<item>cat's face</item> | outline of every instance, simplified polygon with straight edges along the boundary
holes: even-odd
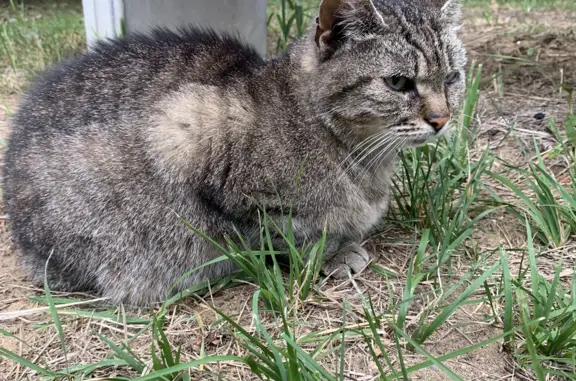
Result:
[[[460,11],[457,0],[393,0],[324,0],[321,5],[316,36],[319,58],[315,78],[318,83],[314,98],[317,102],[317,111],[336,132],[356,143],[370,139],[400,148],[421,145],[447,132],[451,120],[457,112],[464,92],[466,55],[463,45],[457,37]]]

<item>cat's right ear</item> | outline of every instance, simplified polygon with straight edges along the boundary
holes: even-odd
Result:
[[[318,45],[325,44],[330,44],[335,37],[333,34],[333,30],[339,20],[337,15],[345,0],[322,0],[319,10],[319,14],[316,20],[316,25],[317,23],[315,40]]]
[[[362,40],[366,34],[377,33],[381,31],[384,26],[384,21],[371,0],[322,0],[316,20],[316,31],[315,40],[320,49],[330,51],[335,49],[343,40],[352,39]]]

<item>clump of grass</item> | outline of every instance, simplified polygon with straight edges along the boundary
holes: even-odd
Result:
[[[401,155],[400,170],[393,183],[394,199],[395,203],[391,211],[391,220],[410,229],[428,229],[428,240],[433,253],[422,261],[432,263],[430,274],[450,260],[451,253],[471,236],[475,224],[495,209],[486,206],[479,193],[484,187],[482,177],[492,165],[493,157],[487,150],[478,160],[471,160],[469,148],[473,140],[473,115],[478,100],[481,75],[481,68],[473,65],[470,69],[467,90],[462,115],[452,134],[447,136],[444,143],[439,143],[405,151]]]
[[[441,285],[433,291],[439,296],[433,303],[426,306],[420,314],[420,320],[418,326],[410,336],[415,343],[422,344],[446,322],[469,297],[475,293],[500,266],[499,261],[475,279],[475,275],[479,268],[472,267],[470,271],[460,277],[458,281],[450,285],[449,289],[444,289]],[[416,298],[415,291],[417,286],[431,276],[425,265],[425,251],[428,244],[430,230],[423,230],[422,237],[416,256],[409,264],[403,297],[397,315],[395,324],[400,330],[406,326],[407,313],[409,306]],[[427,321],[428,317],[436,315],[429,324]]]
[[[554,275],[550,281],[539,270],[538,261],[530,222],[526,219],[527,241],[527,248],[516,277],[512,276],[506,253],[502,251],[503,272],[501,286],[501,295],[504,305],[502,312],[505,335],[505,348],[513,354],[522,368],[532,370],[538,380],[546,380],[553,376],[574,379],[576,372],[576,276],[572,275],[572,279],[567,289],[563,286],[560,277],[563,264],[559,263],[555,266]],[[491,304],[495,302],[494,296],[490,295]]]
[[[326,239],[326,230],[318,242],[302,248],[297,245],[292,228],[292,217],[290,212],[287,217],[286,230],[279,226],[263,210],[262,215],[262,224],[259,250],[253,250],[239,234],[237,240],[227,239],[227,248],[221,245],[213,239],[186,222],[187,226],[197,234],[207,240],[219,250],[223,257],[232,261],[243,274],[264,289],[268,306],[274,310],[279,311],[287,309],[288,304],[297,306],[299,301],[306,301],[310,295],[313,287],[320,278],[320,273]],[[283,255],[282,263],[288,263],[287,269],[289,278],[287,284],[282,280],[283,275],[277,255]],[[280,240],[287,249],[283,251],[277,251],[274,246],[274,241],[278,242],[278,235]]]
[[[7,21],[2,21],[0,31],[0,56],[7,58],[0,61],[0,70],[3,74],[0,84],[0,90],[11,92],[20,90],[32,76],[61,59],[85,48],[85,35],[81,3],[75,2],[65,4],[58,2],[33,2],[29,4],[22,1],[14,2],[9,6],[0,4],[0,9],[5,15]]]
[[[315,9],[319,6],[319,2],[312,0],[270,0],[268,6],[268,28],[271,33],[272,38],[276,40],[276,52],[284,50],[292,42],[302,37]]]
[[[507,167],[512,171],[520,174],[524,184],[515,184],[505,175],[497,173],[489,173],[492,177],[510,190],[517,197],[517,201],[507,201],[492,191],[493,197],[499,202],[508,206],[512,213],[522,220],[527,216],[539,240],[542,244],[557,248],[565,246],[576,232],[576,172],[573,165],[569,165],[561,180],[549,171],[544,162],[543,156],[539,153],[536,146],[537,154],[536,163],[530,163],[528,171],[511,165]]]
[[[319,277],[326,237],[325,232],[318,242],[303,248],[298,247],[293,233],[291,213],[287,216],[286,230],[272,221],[266,212],[262,210],[261,248],[255,251],[238,235],[237,240],[227,239],[227,247],[223,246],[192,226],[187,224],[190,229],[207,240],[219,250],[223,257],[232,260],[246,278],[258,285],[258,289],[252,296],[252,318],[255,328],[255,333],[251,333],[232,318],[213,306],[210,307],[236,332],[236,336],[248,354],[241,360],[248,365],[253,373],[262,379],[289,381],[320,380],[337,380],[334,376],[321,365],[305,350],[298,344],[294,328],[298,325],[297,316],[298,305],[308,299]],[[266,313],[272,315],[276,330],[272,333],[261,321],[259,302],[263,302],[267,309]],[[289,276],[285,279],[277,255],[286,255],[288,264],[287,269]],[[278,236],[287,250],[283,252],[276,249],[275,244],[278,245]]]
[[[561,10],[572,9],[576,9],[574,2],[570,0],[498,0],[497,4],[507,7],[511,7],[520,9],[527,13],[540,9],[556,9]],[[493,0],[463,0],[463,4],[467,6],[482,7],[489,7],[493,2]]]

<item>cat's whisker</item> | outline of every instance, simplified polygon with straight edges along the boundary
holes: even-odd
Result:
[[[388,132],[384,130],[368,137],[361,141],[350,153],[344,160],[343,163],[349,159],[351,157],[358,151],[362,149],[361,155],[364,150],[366,145],[370,146],[375,140],[379,139],[379,138],[387,133]]]
[[[373,166],[376,162],[383,162],[390,154],[394,153],[401,140],[394,140],[390,139],[390,140],[383,143],[378,146],[380,150],[375,157],[370,160],[370,161],[358,175],[356,178],[361,180],[368,174],[372,172]],[[389,146],[388,143],[392,143]],[[382,160],[378,159],[382,158]]]
[[[359,159],[358,158],[357,164],[359,164],[369,157],[375,152],[377,152],[382,151],[389,142],[393,141],[393,136],[391,135],[387,135],[387,136],[379,140],[373,148],[367,152]]]
[[[381,137],[375,142],[368,147],[368,150],[364,150],[365,153],[361,157],[354,161],[351,166],[346,169],[345,173],[354,169],[358,165],[363,162],[366,158],[370,157],[374,153],[381,149],[389,142],[393,139],[393,135],[389,134],[386,134]]]
[[[364,140],[365,143],[361,143],[362,146],[356,148],[352,151],[350,153],[343,162],[348,161],[350,157],[357,156],[351,160],[348,166],[344,169],[343,174],[345,174],[350,170],[354,168],[358,163],[364,159],[366,152],[367,152],[377,145],[384,139],[388,136],[388,131],[382,131]],[[361,149],[359,153],[356,152]]]
[[[383,154],[381,154],[379,159],[375,162],[374,169],[378,168],[381,164],[391,156],[396,154],[398,149],[402,147],[403,145],[407,140],[408,139],[404,137],[402,139],[394,141],[392,145],[385,150],[383,150]]]

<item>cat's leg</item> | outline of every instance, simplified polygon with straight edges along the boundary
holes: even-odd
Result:
[[[182,236],[175,236],[174,245],[154,245],[149,242],[143,243],[134,248],[124,249],[122,257],[136,259],[127,261],[120,268],[111,263],[101,267],[98,271],[98,281],[101,288],[101,293],[115,304],[122,302],[130,306],[146,306],[162,302],[180,292],[204,282],[225,276],[235,271],[237,267],[229,260],[220,261],[207,266],[203,265],[221,256],[221,253],[210,243],[195,236],[190,232],[186,231]],[[222,244],[224,240],[218,240]]]
[[[334,239],[327,242],[324,262],[322,268],[324,275],[336,278],[344,278],[348,276],[348,271],[353,274],[357,274],[363,271],[368,266],[372,259],[370,255],[358,242],[350,240]]]

